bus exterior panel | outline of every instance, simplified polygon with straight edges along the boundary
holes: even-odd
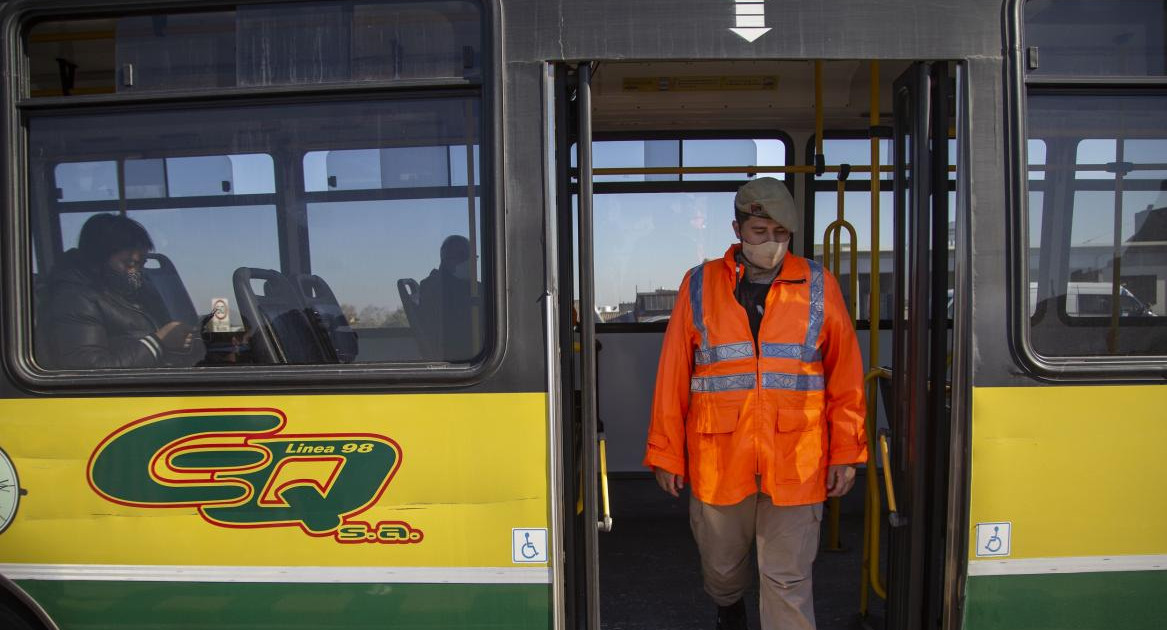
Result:
[[[5,446],[20,474],[20,515],[0,539],[1,570],[32,596],[61,627],[182,625],[192,620],[221,627],[381,627],[387,620],[427,627],[487,627],[501,623],[544,628],[549,614],[550,574],[547,561],[546,400],[542,394],[467,394],[463,395],[325,396],[70,399],[53,401],[5,401]]]

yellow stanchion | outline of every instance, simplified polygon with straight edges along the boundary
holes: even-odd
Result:
[[[854,226],[845,220],[845,183],[850,171],[850,166],[844,163],[840,168],[837,186],[837,219],[826,227],[824,232],[823,243],[823,264],[838,278],[841,266],[841,232],[845,229],[849,234],[850,258],[850,278],[851,298],[848,302],[848,312],[854,325],[857,312],[854,306],[858,288],[858,264],[857,237]],[[843,551],[840,539],[841,498],[835,497],[829,500],[827,539],[825,547],[827,551]]]
[[[870,256],[869,319],[870,323],[869,352],[869,364],[873,369],[869,372],[868,405],[866,425],[868,441],[867,491],[863,563],[861,572],[860,615],[867,616],[869,589],[881,598],[886,599],[886,589],[882,583],[879,570],[880,517],[882,512],[874,462],[875,454],[876,408],[872,402],[876,399],[878,392],[873,379],[885,372],[879,368],[880,296],[879,234],[880,216],[880,179],[878,174],[883,172],[879,151],[879,138],[876,132],[879,122],[879,90],[880,70],[878,60],[870,63],[870,105],[869,109],[870,145],[870,206],[871,210],[870,233],[871,239]]]

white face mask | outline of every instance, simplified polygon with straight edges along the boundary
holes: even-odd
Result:
[[[459,279],[465,280],[469,279],[469,266],[468,261],[464,261],[454,266],[453,270],[451,272],[453,276]]]
[[[783,259],[788,249],[789,240],[780,242],[770,241],[759,244],[753,244],[743,241],[742,246],[743,255],[751,264],[760,269],[767,270],[776,269]]]

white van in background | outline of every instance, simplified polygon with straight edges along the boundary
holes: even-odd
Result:
[[[1066,315],[1072,317],[1097,317],[1110,316],[1113,293],[1113,285],[1108,282],[1069,282],[1065,298]],[[1119,286],[1119,314],[1123,317],[1151,317],[1155,316],[1150,307],[1144,304],[1124,286]],[[1031,317],[1036,311],[1038,301],[1037,294],[1037,283],[1030,283],[1029,308]]]

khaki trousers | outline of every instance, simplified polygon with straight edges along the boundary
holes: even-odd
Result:
[[[760,616],[763,630],[815,630],[812,584],[812,567],[818,548],[823,505],[775,506],[768,495],[758,493],[735,505],[718,507],[690,497],[690,524],[700,553],[705,590],[719,606],[729,605],[741,598],[752,583],[749,556],[752,544],[756,541],[760,580]]]

